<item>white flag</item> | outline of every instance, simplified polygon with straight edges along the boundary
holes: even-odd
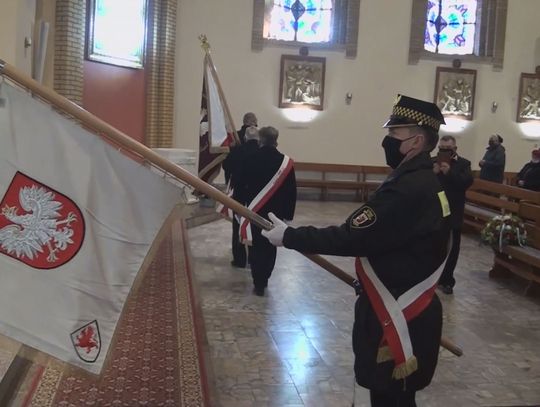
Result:
[[[233,128],[232,121],[225,111],[225,103],[219,91],[217,75],[210,59],[206,54],[204,61],[205,70],[204,71],[204,76],[206,87],[202,92],[206,91],[209,129],[209,136],[211,152],[229,151],[227,150],[220,150],[220,148],[228,147],[234,140],[234,135],[235,129]]]
[[[4,82],[0,86],[0,332],[25,344],[94,373],[100,372],[122,309],[135,277],[161,225],[175,204],[181,200],[181,191],[160,176],[120,153],[116,149],[26,93]]]

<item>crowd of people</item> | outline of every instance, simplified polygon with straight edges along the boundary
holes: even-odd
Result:
[[[369,200],[346,218],[343,224],[324,228],[291,226],[296,204],[296,183],[293,161],[277,150],[278,130],[271,126],[258,129],[256,114],[246,113],[240,134],[241,143],[232,149],[223,166],[235,200],[272,222],[272,230],[264,230],[235,214],[233,221],[232,248],[232,267],[251,267],[255,295],[264,296],[276,259],[276,247],[282,246],[305,253],[356,257],[356,273],[362,288],[356,301],[353,334],[353,348],[355,356],[355,376],[358,384],[370,390],[372,406],[415,406],[415,393],[430,384],[437,363],[442,326],[442,307],[435,291],[436,286],[444,294],[452,295],[455,284],[454,272],[459,256],[466,192],[473,182],[471,162],[458,154],[457,138],[447,135],[438,138],[439,127],[446,122],[440,110],[434,103],[399,95],[389,119],[384,126],[388,131],[382,142],[387,164],[394,170]],[[502,136],[493,134],[480,164],[480,179],[503,183],[506,157]],[[530,160],[517,175],[516,186],[540,191],[540,149],[534,149]],[[402,308],[400,300],[406,296],[409,305],[406,309]],[[434,158],[430,154],[437,146],[439,150]]]

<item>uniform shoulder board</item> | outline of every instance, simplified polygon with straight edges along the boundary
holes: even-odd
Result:
[[[350,225],[353,228],[366,228],[374,224],[377,219],[375,211],[371,207],[367,206],[364,206],[359,209],[351,216]]]

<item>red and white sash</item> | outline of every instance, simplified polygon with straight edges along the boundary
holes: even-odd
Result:
[[[223,216],[225,218],[230,221],[232,221],[234,214],[234,213],[231,208],[227,207],[220,202],[218,201],[215,208],[216,212]],[[230,181],[227,186],[226,193],[231,199],[233,194],[233,190],[230,186]]]
[[[258,212],[263,207],[279,188],[283,183],[289,174],[293,167],[293,160],[288,157],[285,154],[283,160],[275,174],[259,193],[255,197],[251,202],[248,207],[251,211]],[[250,223],[249,219],[241,217],[239,230],[241,243],[251,245],[252,243],[252,237]]]
[[[357,258],[355,263],[357,276],[362,283],[383,330],[383,336],[377,358],[378,363],[394,359],[395,365],[393,373],[393,379],[403,379],[417,370],[417,361],[413,351],[407,323],[420,314],[431,302],[439,279],[446,263],[447,257],[440,267],[427,278],[404,293],[396,300],[374,272],[367,258]]]

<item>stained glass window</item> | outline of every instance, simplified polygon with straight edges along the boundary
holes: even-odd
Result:
[[[269,26],[266,34],[266,38],[287,41],[293,41],[311,43],[330,42],[332,33],[332,17],[333,7],[332,0],[273,0],[272,10],[271,8]]]
[[[91,4],[89,37],[88,42],[88,58],[96,61],[131,67],[143,67],[143,62],[146,27],[146,0],[92,0]]]
[[[427,17],[424,41],[424,48],[428,51],[435,53],[446,54],[455,54],[462,55],[473,54],[474,50],[477,21],[476,17],[477,11],[477,0],[429,0],[427,3]]]

